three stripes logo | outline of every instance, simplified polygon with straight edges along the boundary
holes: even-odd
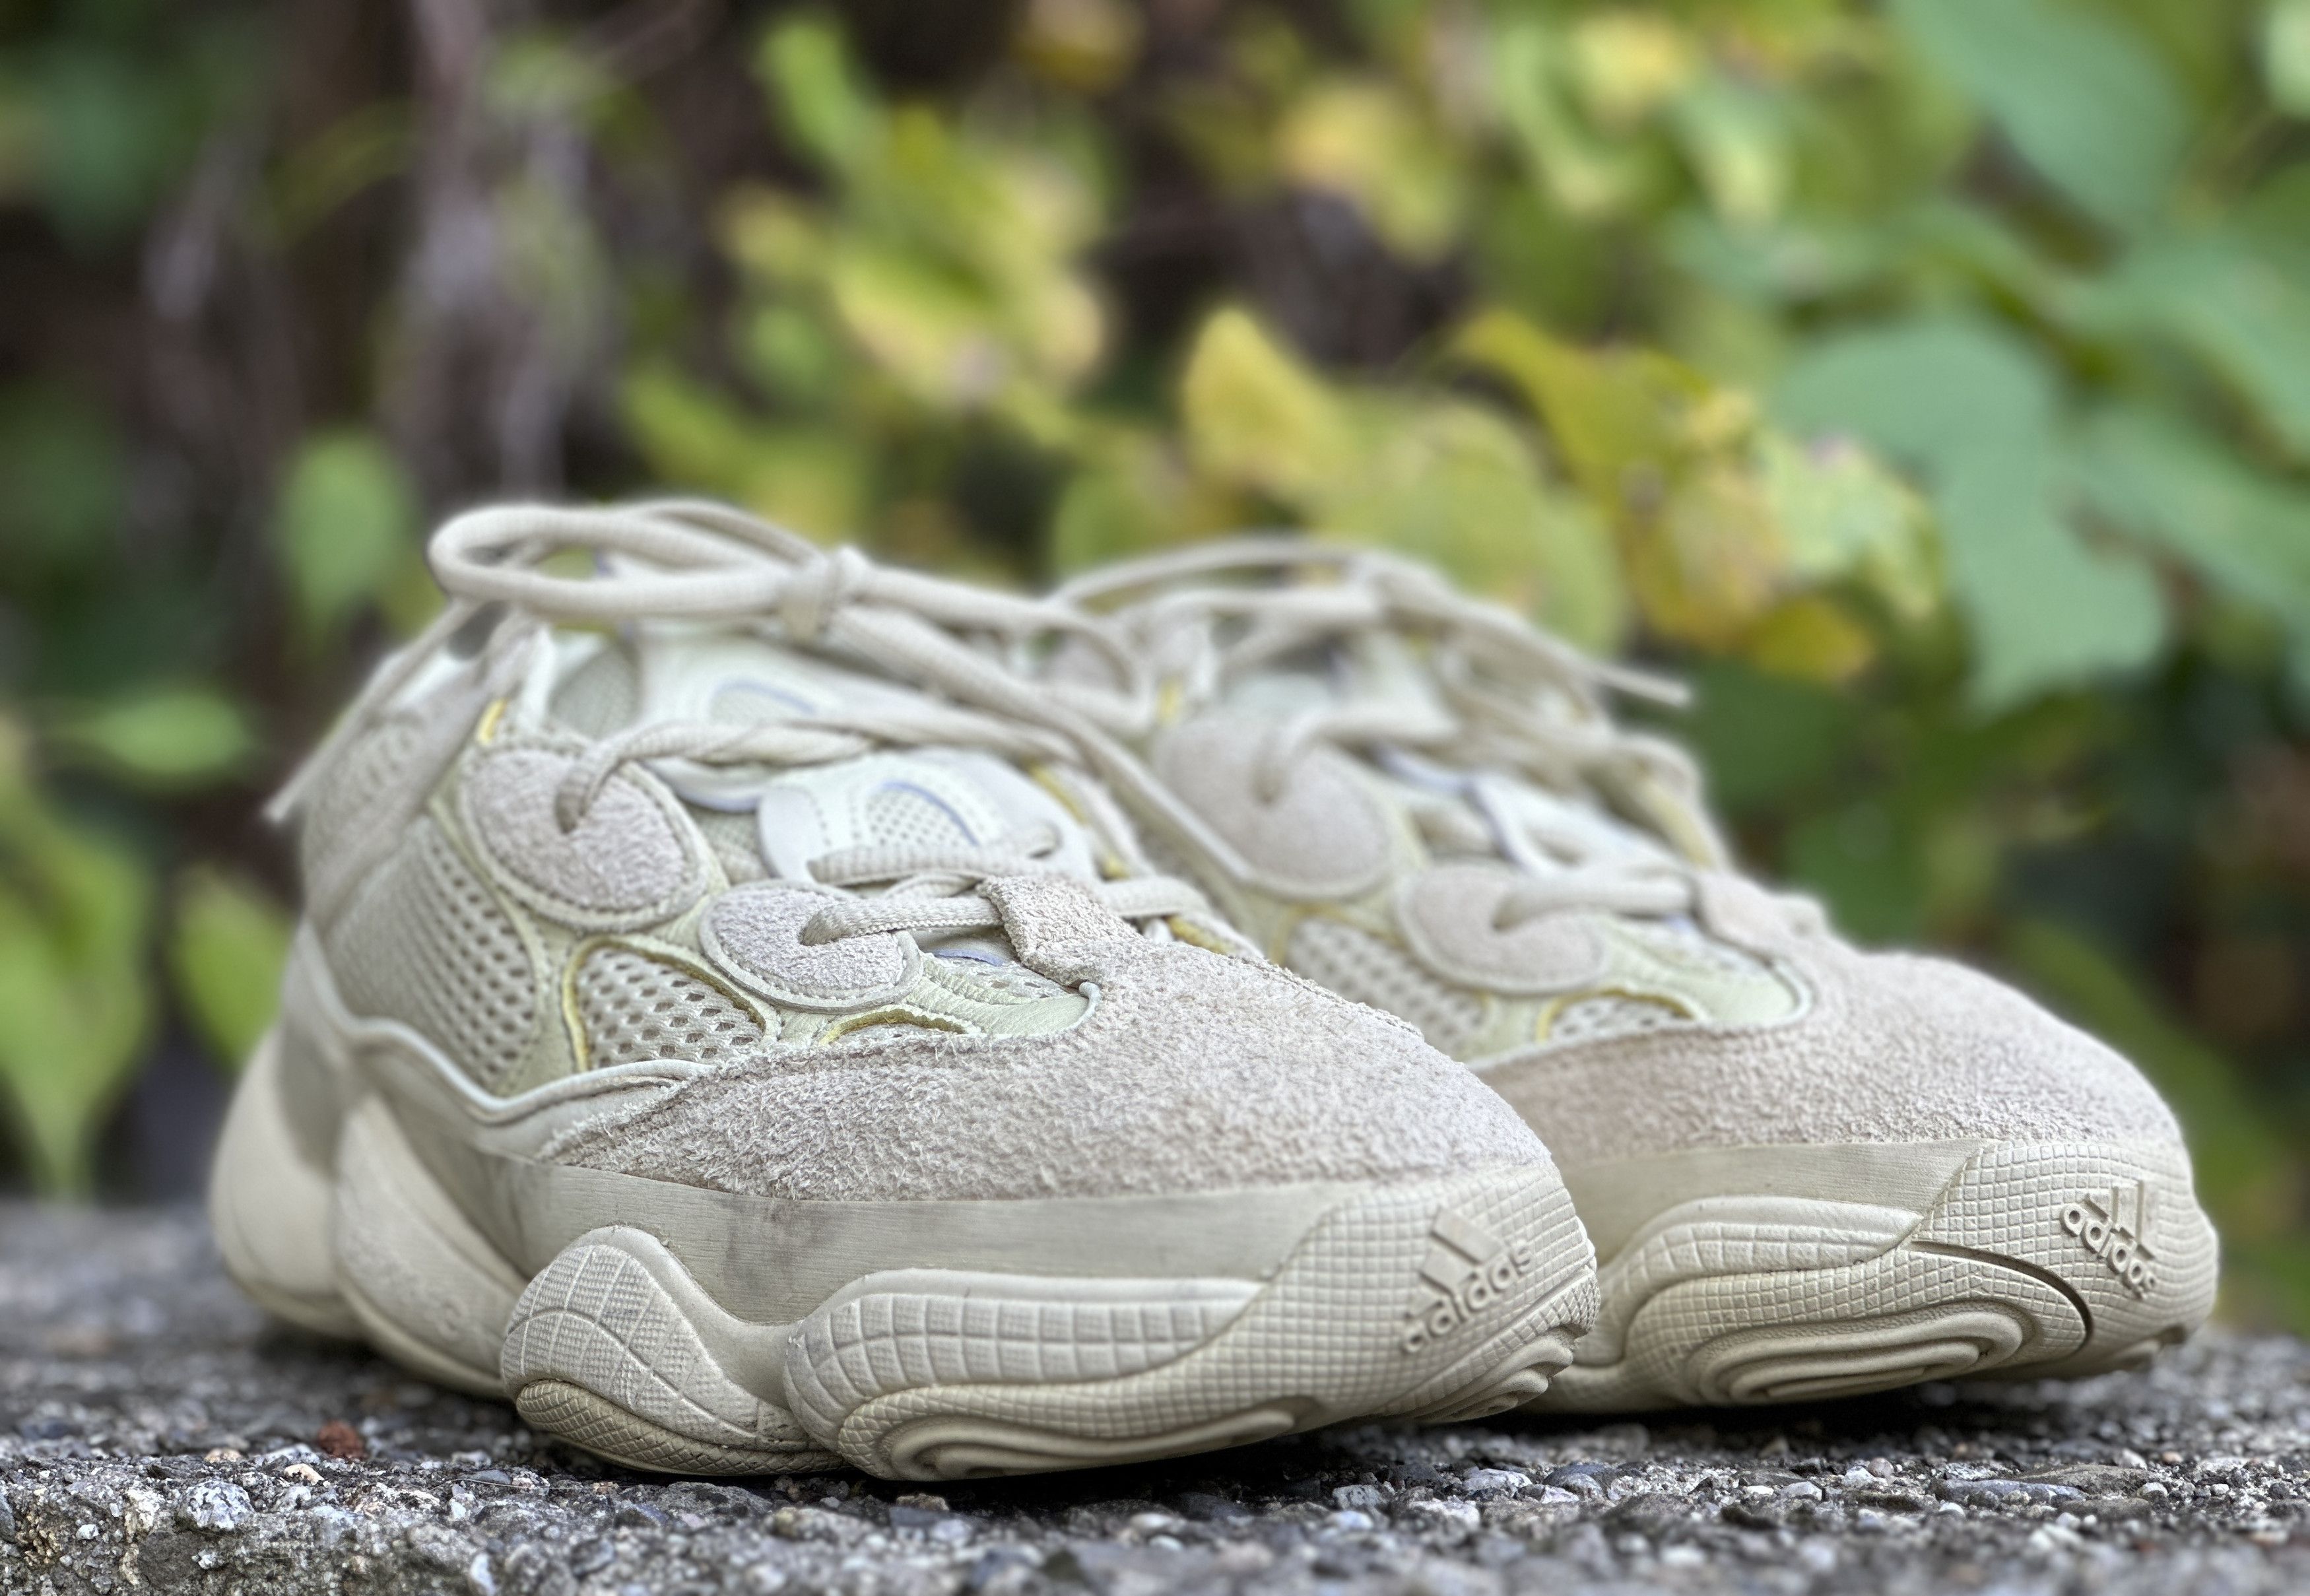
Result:
[[[1511,1245],[1448,1209],[1441,1209],[1431,1224],[1428,1253],[1420,1271],[1420,1287],[1415,1300],[1406,1308],[1400,1344],[1402,1350],[1410,1355],[1446,1336],[1503,1299],[1516,1279],[1534,1266],[1532,1243],[1522,1239]]]
[[[2157,1285],[2154,1271],[2156,1255],[2149,1244],[2155,1193],[2147,1183],[2134,1182],[2114,1185],[2104,1199],[2087,1197],[2064,1206],[2061,1215],[2062,1227],[2103,1262],[2134,1296],[2144,1298]]]

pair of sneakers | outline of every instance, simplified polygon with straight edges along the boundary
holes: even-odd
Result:
[[[309,1329],[360,1338],[447,1385],[509,1397],[534,1427],[643,1469],[742,1474],[833,1465],[925,1479],[1072,1467],[1216,1449],[1350,1418],[1471,1418],[1525,1403],[1587,1410],[1786,1401],[1969,1374],[2082,1375],[2140,1361],[2210,1311],[2217,1254],[2171,1115],[2125,1062],[2000,985],[1947,963],[1850,950],[1811,907],[1732,874],[1678,750],[1613,724],[1607,696],[1654,684],[1591,661],[1411,564],[1290,539],[1242,540],[1112,570],[1037,601],[880,567],[713,505],[669,501],[610,509],[498,507],[453,520],[430,549],[450,603],[433,628],[381,670],[278,805],[296,820],[307,899],[277,1023],[236,1092],[210,1199],[224,1260],[257,1301]]]

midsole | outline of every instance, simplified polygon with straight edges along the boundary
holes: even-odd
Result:
[[[1989,1142],[1977,1138],[1913,1143],[1788,1144],[1701,1149],[1559,1167],[1602,1262],[1608,1262],[1662,1214],[1692,1201],[1721,1196],[1792,1197],[1906,1210],[1919,1216],[1931,1208],[1969,1160]]]
[[[534,1273],[578,1237],[600,1227],[626,1224],[661,1239],[713,1297],[738,1317],[769,1324],[798,1319],[855,1278],[878,1271],[922,1268],[1114,1279],[1192,1275],[1261,1280],[1272,1273],[1310,1227],[1359,1188],[1326,1184],[1143,1197],[869,1202],[797,1201],[701,1189],[610,1172],[516,1158],[436,1138],[421,1155],[476,1225],[524,1274]]]
[[[1908,1211],[1919,1219],[1932,1210],[1968,1163],[1991,1146],[2008,1145],[1985,1139],[1956,1139],[1926,1142],[1764,1145],[1692,1149],[1648,1157],[1559,1167],[1602,1267],[1666,1215],[1691,1202],[1717,1198],[1761,1199],[1782,1197]],[[2158,1162],[2181,1158],[2186,1184],[2186,1153],[2172,1144],[2112,1141],[2097,1144],[2114,1151],[2131,1150]]]
[[[418,1035],[395,1023],[356,1019],[342,1008],[317,949],[301,947],[289,995],[310,1048],[280,1060],[285,1073],[317,1072],[331,1083],[303,1097],[346,1105],[370,1091],[392,1109],[414,1152],[472,1223],[519,1275],[533,1276],[580,1236],[606,1226],[633,1226],[655,1235],[677,1254],[697,1282],[734,1314],[757,1323],[790,1323],[862,1274],[922,1268],[1107,1279],[1196,1277],[1262,1280],[1272,1275],[1309,1228],[1371,1183],[1316,1182],[1185,1193],[984,1200],[800,1201],[708,1189],[555,1162],[534,1152],[581,1117],[665,1089],[694,1070],[688,1066],[628,1066],[592,1072],[509,1100],[485,1097]]]

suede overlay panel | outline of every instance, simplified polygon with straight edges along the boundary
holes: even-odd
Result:
[[[1260,793],[1257,776],[1266,752],[1282,731],[1273,721],[1208,715],[1168,732],[1154,752],[1159,777],[1277,889],[1298,898],[1351,896],[1378,885],[1392,858],[1392,836],[1387,819],[1350,759],[1329,747],[1311,747],[1292,762],[1272,798]]]
[[[1136,937],[1095,944],[1081,954],[1100,996],[1083,1021],[1065,1032],[1033,1037],[942,1036],[896,1030],[819,1048],[786,1049],[693,1078],[632,1111],[576,1126],[546,1155],[568,1163],[720,1190],[803,1200],[901,1200],[1157,1193],[1304,1182],[1423,1177],[1489,1167],[1545,1165],[1547,1151],[1491,1090],[1398,1021],[1335,998],[1272,967]]]
[[[1761,1027],[1680,1027],[1517,1054],[1486,1069],[1483,1077],[1524,1114],[1567,1165],[1704,1148],[1792,1143],[1909,1142],[1952,1139],[2178,1141],[2178,1128],[2158,1096],[2123,1057],[2000,984],[1955,963],[1906,955],[1859,953],[1826,936],[1771,937],[1814,998],[1811,1009],[1785,1023]]]
[[[799,935],[810,920],[840,898],[771,881],[739,886],[720,896],[707,911],[701,930],[701,943],[708,958],[733,978],[774,1000],[795,998],[812,1004],[873,1002],[895,997],[913,985],[921,960],[911,938],[899,932],[847,937],[815,944],[803,943]]]
[[[1104,946],[1136,938],[1130,925],[1099,900],[1085,884],[1069,877],[1049,874],[990,879],[981,883],[981,891],[1002,915],[1006,932],[1019,958],[1029,968],[1065,985],[1074,985],[1090,977],[1098,967],[1098,951]]]
[[[468,830],[506,873],[552,907],[570,906],[580,920],[652,918],[679,911],[702,884],[701,869],[665,807],[634,777],[621,773],[606,783],[575,829],[564,832],[554,812],[555,794],[574,761],[567,756],[538,749],[512,747],[490,753],[473,762],[462,784]]]
[[[1398,896],[1397,918],[1410,949],[1432,973],[1446,980],[1520,995],[1567,990],[1593,980],[1604,967],[1604,947],[1582,914],[1562,912],[1539,915],[1505,931],[1495,923],[1501,902],[1523,877],[1506,866],[1454,863],[1429,867],[1407,879]]]

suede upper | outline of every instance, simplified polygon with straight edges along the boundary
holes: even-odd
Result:
[[[1713,1147],[1785,1143],[1897,1142],[1961,1139],[2178,1141],[2178,1126],[2155,1091],[2123,1057],[2000,983],[1948,960],[1898,954],[1863,954],[1821,935],[1793,960],[1813,999],[1802,1015],[1770,1026],[1688,1026],[1528,1050],[1487,1063],[1481,1076],[1541,1131],[1565,1166]]]
[[[1996,981],[1941,959],[1861,953],[1831,935],[1814,905],[1769,893],[1730,872],[1681,750],[1613,722],[1606,690],[1663,690],[1591,660],[1403,560],[1313,542],[1247,537],[1087,576],[1065,594],[1132,638],[1147,672],[1131,701],[1153,706],[1131,733],[1152,779],[1132,791],[1149,832],[1272,958],[1334,989],[1406,1016],[1519,1108],[1566,1167],[1706,1148],[1956,1140],[2178,1141],[2175,1119],[2128,1062]],[[1099,668],[1076,655],[1053,666],[1096,681]]]
[[[1006,894],[1005,916],[1027,961],[1053,976],[1097,985],[1097,1000],[1085,1019],[1063,1034],[1037,1037],[968,1037],[893,1029],[819,1047],[765,1054],[684,1081],[638,1110],[584,1124],[549,1150],[569,1163],[751,1194],[797,1199],[969,1199],[1146,1194],[1303,1182],[1387,1180],[1547,1161],[1542,1145],[1493,1094],[1395,1019],[1341,1001],[1272,966],[1136,936],[1074,882],[1053,876],[1003,885],[1039,888],[1029,908]]]

